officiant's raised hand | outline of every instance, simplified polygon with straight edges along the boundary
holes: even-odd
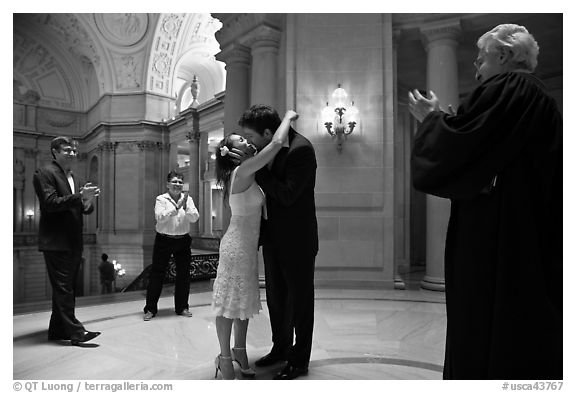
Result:
[[[412,115],[421,123],[424,119],[429,113],[440,110],[440,106],[438,98],[435,96],[434,92],[430,90],[430,99],[425,98],[417,89],[412,90],[414,91],[408,93],[409,103],[409,110]]]

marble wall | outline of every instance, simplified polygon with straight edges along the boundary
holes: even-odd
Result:
[[[369,285],[384,286],[391,285],[393,278],[393,122],[385,116],[392,116],[393,89],[390,83],[393,71],[386,60],[392,56],[391,27],[382,14],[298,14],[287,16],[286,36],[291,38],[286,43],[287,58],[294,60],[287,64],[287,85],[294,85],[293,97],[288,97],[287,102],[295,101],[295,107],[301,116],[297,123],[297,130],[311,140],[316,151],[318,165],[316,189],[316,197],[320,244],[316,267],[317,282],[321,285],[357,285],[359,281]],[[330,136],[320,121],[320,113],[339,83],[344,88],[360,112],[359,126],[347,139],[341,152],[337,151],[335,138]]]

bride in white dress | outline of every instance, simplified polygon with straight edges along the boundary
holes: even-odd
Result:
[[[216,327],[220,348],[220,353],[215,360],[216,375],[221,372],[224,379],[234,379],[235,375],[232,361],[236,361],[241,369],[241,374],[245,377],[254,377],[255,373],[249,366],[246,351],[246,337],[249,318],[258,313],[261,307],[258,277],[257,253],[261,214],[264,203],[264,194],[255,181],[255,173],[271,161],[280,150],[287,139],[291,121],[298,117],[296,112],[288,110],[270,143],[257,154],[240,163],[229,153],[235,148],[253,155],[257,149],[239,134],[229,134],[218,145],[216,164],[216,175],[218,183],[223,186],[225,200],[228,199],[232,214],[229,227],[220,242],[219,263],[213,289],[212,307],[216,316]],[[234,324],[234,348],[230,349],[230,336]]]

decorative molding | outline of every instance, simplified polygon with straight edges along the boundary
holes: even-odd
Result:
[[[280,29],[282,24],[283,15],[271,13],[267,14],[263,13],[258,14],[254,13],[234,14],[229,14],[213,13],[212,16],[220,20],[224,26],[215,34],[217,40],[222,47],[226,46],[236,41],[240,37],[251,31],[260,25],[265,25]]]
[[[52,14],[35,14],[33,17],[37,24],[46,26],[54,33],[60,45],[79,59],[86,58],[91,61],[98,74],[100,82],[103,83],[104,77],[104,70],[103,63],[97,49],[96,45],[87,31],[82,24],[74,14],[54,13]]]
[[[116,148],[117,143],[115,142],[106,141],[99,143],[96,148],[97,151],[100,152],[113,152],[117,149]]]
[[[423,43],[426,48],[431,44],[439,40],[453,40],[455,45],[460,38],[462,31],[459,19],[452,19],[433,23],[420,27],[421,38]]]
[[[139,142],[135,141],[129,141],[125,142],[117,142],[116,149],[117,154],[136,153],[140,151],[140,149]]]
[[[50,111],[46,110],[40,110],[39,113],[39,119],[40,123],[44,122],[53,127],[58,128],[68,128],[76,122],[76,115],[67,115],[51,113]]]
[[[191,130],[187,132],[185,137],[188,142],[197,144],[200,140],[201,136],[200,132],[197,130]]]
[[[156,31],[155,40],[152,47],[150,59],[148,89],[151,91],[168,95],[171,94],[172,84],[171,75],[172,77],[172,68],[175,64],[176,48],[186,14],[172,14],[163,15],[159,23]]]
[[[164,79],[168,77],[170,73],[172,58],[166,53],[162,52],[154,54],[153,67],[153,71],[159,78]]]
[[[164,150],[164,145],[162,142],[146,141],[141,141],[137,142],[137,144],[141,152],[142,151],[160,151]]]
[[[149,15],[145,13],[100,13],[95,15],[95,22],[98,29],[104,38],[114,45],[123,46],[132,46],[140,42],[145,35],[147,31],[149,23]]]
[[[161,25],[161,32],[164,36],[164,39],[169,40],[173,40],[177,38],[181,27],[183,19],[182,15],[174,14],[169,14],[162,20]]]
[[[245,35],[239,39],[240,44],[254,49],[262,47],[267,47],[278,48],[280,42],[281,36],[281,30],[265,25],[260,25],[255,28]]]
[[[243,45],[237,44],[231,44],[225,48],[220,52],[216,55],[216,59],[226,63],[226,68],[232,65],[236,65],[249,66],[251,62],[251,57],[250,48]]]

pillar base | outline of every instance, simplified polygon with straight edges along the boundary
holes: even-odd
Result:
[[[404,282],[399,275],[394,278],[394,289],[399,290],[405,290],[406,288],[406,286]]]
[[[436,291],[445,292],[445,280],[442,278],[433,277],[429,276],[425,276],[421,282],[421,288],[428,290]]]

